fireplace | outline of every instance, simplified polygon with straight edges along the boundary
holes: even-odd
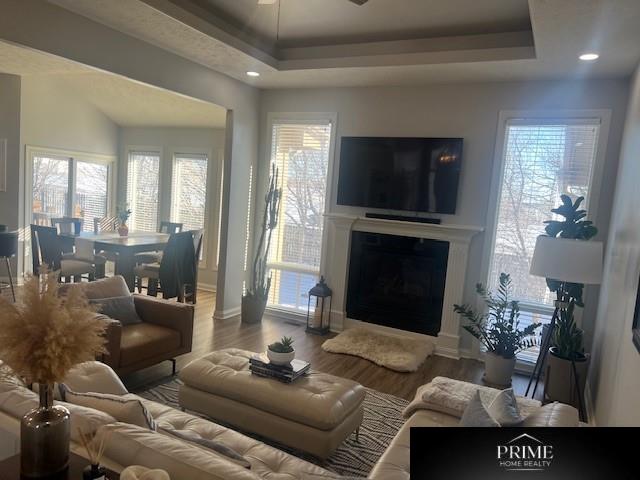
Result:
[[[367,322],[434,336],[440,332],[449,252],[449,242],[429,239],[359,231],[351,231],[351,251],[349,264],[346,306],[347,317]]]

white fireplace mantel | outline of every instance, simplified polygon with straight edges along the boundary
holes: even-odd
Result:
[[[351,235],[351,231],[360,231],[445,241],[450,243],[440,332],[435,340],[436,352],[442,355],[459,358],[459,316],[453,312],[453,304],[463,302],[463,293],[465,282],[469,245],[473,236],[483,231],[484,227],[474,226],[424,223],[371,218],[340,214],[326,214],[327,224],[327,242],[325,250],[324,267],[325,276],[333,291],[332,312],[332,330],[339,331],[358,324],[372,328],[387,329],[376,325],[346,318],[346,297]],[[396,330],[395,333],[404,333],[411,336],[424,335]]]

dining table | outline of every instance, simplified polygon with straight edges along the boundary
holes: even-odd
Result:
[[[93,242],[95,254],[101,251],[108,252],[112,252],[117,254],[115,262],[115,274],[123,276],[127,284],[130,291],[134,292],[135,282],[135,278],[134,269],[136,265],[135,259],[135,255],[142,252],[159,251],[163,251],[168,241],[171,234],[163,233],[130,231],[127,236],[121,236],[116,232],[93,233],[89,232],[82,232],[78,235],[67,233],[61,233],[60,236],[67,247],[74,246],[76,238],[82,238]]]

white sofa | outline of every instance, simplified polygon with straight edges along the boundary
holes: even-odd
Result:
[[[176,409],[139,397],[159,427],[157,432],[115,420],[105,413],[72,405],[72,440],[74,426],[82,425],[83,430],[94,428],[97,440],[109,431],[109,436],[103,465],[119,472],[130,464],[166,470],[173,480],[262,479],[276,480],[338,478],[335,474],[235,431]],[[432,382],[419,388],[413,401],[404,412],[407,420],[369,475],[370,479],[405,480],[409,479],[410,427],[455,427],[467,402],[478,388],[486,398],[496,395],[498,390],[437,376]],[[19,451],[20,412],[32,408],[38,397],[27,389],[3,379],[0,383],[0,458],[5,458]],[[556,403],[540,408],[537,401],[519,398],[521,413],[528,416],[529,426],[579,426],[578,413],[573,407]],[[106,390],[117,393],[125,388],[117,379],[110,381],[111,371],[105,366],[95,362],[88,362],[79,368],[70,384],[76,389]],[[159,432],[167,428],[192,431],[204,438],[215,439],[230,447],[250,462],[251,468],[247,469],[212,451]],[[81,455],[85,454],[79,444],[72,441],[71,449]]]

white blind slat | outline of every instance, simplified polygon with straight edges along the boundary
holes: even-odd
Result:
[[[160,164],[160,156],[158,152],[136,152],[129,153],[127,179],[127,205],[133,211],[128,222],[130,230],[155,232],[157,228],[158,220],[159,184]]]

